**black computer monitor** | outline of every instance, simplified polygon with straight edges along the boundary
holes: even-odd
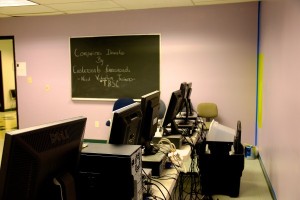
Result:
[[[151,143],[157,129],[158,123],[160,104],[160,91],[157,90],[155,91],[142,96],[141,99],[141,108],[143,116],[142,120],[142,124],[140,134],[140,144],[143,146],[144,150],[144,155],[151,155],[156,154],[159,149],[158,147]]]
[[[27,200],[62,200],[72,200],[76,198],[76,186],[75,182],[82,144],[86,121],[86,117],[77,117],[56,122],[13,131],[6,133],[4,143],[0,174],[0,200],[7,200],[18,199]]]
[[[184,110],[184,108],[188,108],[186,107],[187,105],[187,93],[188,91],[187,82],[182,82],[180,85],[180,90],[182,94],[182,99],[180,107],[180,112]]]
[[[116,110],[112,112],[113,115],[109,139],[108,142],[110,144],[124,144],[137,145],[139,142],[139,137],[142,119],[142,115],[141,106],[139,102],[136,102],[129,105]]]
[[[193,106],[191,100],[192,86],[192,82],[189,82],[187,85],[187,97],[186,95],[187,103],[187,108],[186,110],[188,114],[189,112],[189,116],[193,115],[193,110],[194,112]]]
[[[180,108],[182,100],[183,99],[181,90],[177,90],[172,92],[171,96],[167,109],[166,113],[164,118],[162,127],[164,131],[164,135],[168,135],[172,134],[173,135],[182,133],[178,128],[178,127],[175,121],[177,115],[180,111]],[[170,123],[171,127],[171,130],[169,131],[168,132],[167,127]]]
[[[192,83],[190,81],[189,83],[183,82],[182,84],[181,82],[180,91],[181,89],[183,96],[184,94],[183,99],[181,104],[180,115],[183,117],[185,117],[185,122],[187,123],[189,119],[189,116],[193,116],[193,108],[191,100],[192,87]]]

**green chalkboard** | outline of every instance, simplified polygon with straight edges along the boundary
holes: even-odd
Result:
[[[142,95],[146,94],[155,90],[159,90],[160,86],[160,75],[159,71],[160,61],[160,35],[128,35],[124,36],[112,36],[90,37],[82,37],[70,38],[71,75],[72,85],[72,100],[113,100],[122,97],[129,97],[135,99],[140,99]]]

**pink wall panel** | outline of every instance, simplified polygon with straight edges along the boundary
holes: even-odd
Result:
[[[269,177],[278,199],[300,199],[299,185],[300,175],[300,147],[299,143],[300,139],[300,134],[299,118],[300,108],[299,104],[300,100],[299,86],[300,80],[300,59],[299,55],[300,49],[300,41],[299,37],[300,33],[300,1],[263,1],[261,8],[261,52],[264,56],[263,99],[263,118],[262,127],[258,132],[258,142],[262,159]]]
[[[113,102],[71,101],[69,38],[77,36],[90,36],[161,33],[161,98],[168,103],[171,92],[179,88],[181,81],[189,81],[193,83],[192,101],[195,107],[201,101],[212,101],[218,104],[220,114],[218,120],[225,125],[235,128],[237,120],[242,120],[243,136],[243,142],[254,143],[255,122],[256,70],[257,11],[257,3],[249,3],[162,9],[156,9],[133,11],[111,12],[62,16],[50,16],[0,19],[0,35],[14,35],[16,44],[16,61],[27,63],[27,77],[18,77],[19,107],[20,127],[26,127],[77,115],[83,115],[88,117],[85,139],[107,139],[109,130],[104,124],[110,117]],[[101,127],[95,128],[95,121],[99,121]],[[50,91],[45,90],[46,86],[50,86]],[[32,83],[28,83],[28,78],[32,78]]]

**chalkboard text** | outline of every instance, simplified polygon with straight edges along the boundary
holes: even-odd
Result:
[[[114,36],[92,37],[88,37],[70,38],[71,71],[72,87],[72,98],[98,98],[104,98],[113,99],[122,96],[132,97],[136,99],[149,92],[159,89],[159,59],[160,35],[129,35],[127,36]]]
[[[124,56],[125,54],[125,52],[121,50],[117,50],[117,51],[109,49],[106,50],[106,55],[110,56],[111,55],[120,55]]]

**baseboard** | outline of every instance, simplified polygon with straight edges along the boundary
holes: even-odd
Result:
[[[103,140],[91,139],[84,139],[83,142],[88,143],[107,143],[107,140]]]
[[[277,200],[277,198],[274,190],[268,175],[265,168],[262,160],[261,159],[260,155],[258,153],[258,159],[263,172],[265,178],[269,189],[271,195],[273,199],[273,200]]]

